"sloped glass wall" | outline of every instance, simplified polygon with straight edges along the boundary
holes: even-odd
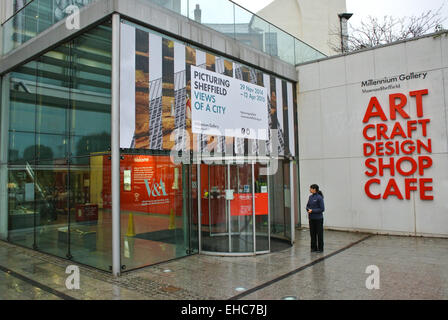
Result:
[[[1,107],[8,108],[8,153],[6,166],[8,171],[7,183],[8,241],[108,271],[111,264],[111,210],[105,208],[104,203],[110,200],[110,166],[106,161],[110,153],[111,113],[111,26],[107,23],[93,29],[71,41],[61,45],[13,71],[5,79],[3,92],[7,91],[10,100]]]
[[[75,6],[78,10],[98,0],[72,0],[68,1],[62,0],[13,0],[13,7],[14,15],[3,24],[3,53],[6,54],[33,38],[61,20],[74,13],[73,9]]]
[[[322,53],[253,13],[229,0],[140,0],[143,2],[162,7],[175,13],[184,16],[216,31],[226,35],[244,44],[291,64],[298,64],[326,57]],[[68,1],[56,0],[15,0],[16,4],[16,14],[3,24],[3,54],[8,53],[73,13],[69,6],[75,6],[79,9],[99,0],[72,0]]]

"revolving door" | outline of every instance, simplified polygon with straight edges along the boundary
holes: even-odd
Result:
[[[199,234],[200,253],[226,255],[248,255],[261,254],[270,252],[269,192],[269,178],[263,174],[263,165],[257,163],[229,164],[219,165],[200,164],[200,186],[198,190],[198,204],[201,224]]]

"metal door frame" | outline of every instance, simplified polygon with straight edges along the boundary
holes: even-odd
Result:
[[[231,212],[231,200],[226,200],[226,218],[228,226],[228,232],[212,235],[211,230],[211,217],[210,194],[210,166],[226,166],[226,190],[230,189],[230,169],[231,165],[238,165],[238,157],[226,158],[218,158],[214,157],[213,160],[222,160],[223,164],[208,164],[201,162],[203,161],[197,163],[197,180],[198,186],[197,190],[198,194],[198,235],[199,253],[202,254],[224,256],[249,256],[270,253],[271,247],[270,209],[269,196],[268,197],[268,232],[267,236],[268,244],[268,250],[261,251],[257,251],[256,232],[256,221],[255,198],[255,164],[257,163],[256,159],[252,159],[249,157],[244,157],[241,159],[245,160],[243,164],[250,165],[251,170],[252,200],[252,222],[253,250],[252,252],[232,252],[232,247]],[[201,188],[201,165],[208,165],[209,207],[209,222],[210,236],[228,236],[229,242],[229,248],[228,252],[214,252],[202,250],[202,227]],[[270,183],[268,178],[267,180],[268,194],[270,193]]]

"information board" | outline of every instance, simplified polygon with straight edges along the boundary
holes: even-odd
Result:
[[[192,66],[191,69],[191,75],[192,83],[191,87],[192,115],[192,127],[193,133],[211,135],[264,140],[268,140],[268,121],[267,92],[266,88],[246,82],[204,69]]]

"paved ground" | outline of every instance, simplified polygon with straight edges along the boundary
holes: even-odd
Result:
[[[103,272],[80,265],[81,281],[79,290],[68,290],[65,284],[67,276],[65,271],[70,262],[0,241],[0,300],[59,299],[116,299],[181,300],[224,299],[277,300],[291,295],[301,300],[330,299],[448,299],[448,239],[420,238],[368,235],[364,234],[330,231],[325,232],[326,247],[323,254],[309,252],[309,230],[298,230],[294,247],[280,252],[254,257],[221,257],[197,255],[130,272],[117,279]],[[375,264],[380,270],[380,290],[366,290],[366,267]]]

